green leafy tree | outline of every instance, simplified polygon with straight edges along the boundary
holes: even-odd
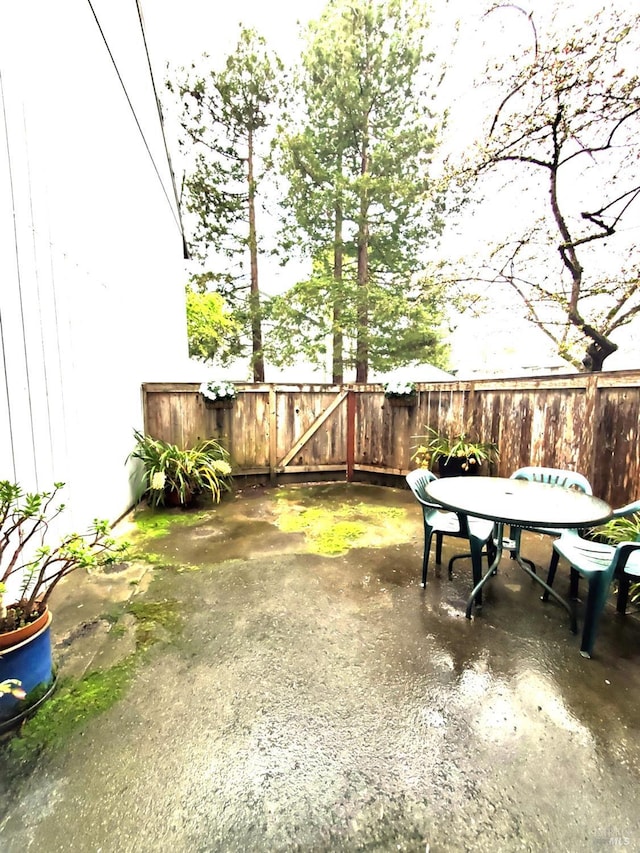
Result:
[[[618,348],[611,336],[640,314],[637,249],[632,223],[640,195],[637,166],[640,153],[640,79],[636,71],[640,50],[640,15],[631,11],[620,13],[608,7],[567,33],[539,35],[533,13],[529,15],[530,49],[488,68],[485,77],[495,96],[485,139],[460,174],[477,182],[486,174],[501,175],[521,193],[518,211],[530,210],[530,218],[493,245],[490,259],[478,277],[489,282],[508,282],[525,306],[526,316],[553,341],[559,354],[579,369],[600,371],[606,358]],[[491,15],[524,12],[511,4],[498,4],[491,9]]]
[[[206,362],[218,362],[224,365],[242,353],[241,337],[242,325],[236,316],[226,309],[224,300],[221,294],[207,290],[206,286],[198,288],[188,285],[186,289],[186,306],[189,355],[198,360]]]
[[[194,156],[194,168],[185,180],[187,210],[196,220],[190,247],[192,254],[209,266],[212,253],[226,265],[208,272],[211,285],[226,298],[240,320],[244,321],[250,338],[254,381],[264,381],[264,360],[262,338],[262,310],[258,271],[258,236],[256,213],[262,170],[260,143],[268,128],[277,102],[282,64],[276,56],[267,50],[265,41],[253,30],[241,27],[239,42],[220,71],[212,70],[202,77],[194,67],[176,84],[168,80],[168,89],[177,94],[182,104],[181,126],[183,133],[182,144],[188,146]]]
[[[281,334],[297,330],[298,347],[305,335],[310,342],[331,339],[334,381],[342,381],[343,365],[355,364],[357,382],[366,382],[370,367],[383,369],[419,358],[442,360],[443,350],[436,345],[445,294],[415,273],[422,268],[421,254],[440,229],[441,198],[429,178],[430,159],[436,142],[436,121],[427,108],[430,57],[425,48],[427,22],[422,5],[402,0],[332,0],[318,21],[310,25],[298,83],[302,116],[289,123],[280,140],[281,167],[290,184],[285,204],[295,224],[287,223],[289,242],[283,247],[288,251],[296,241],[305,245],[313,261],[313,275],[274,307]]]

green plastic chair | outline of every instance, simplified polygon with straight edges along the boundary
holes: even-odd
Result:
[[[579,576],[585,577],[589,584],[580,653],[589,659],[593,651],[599,620],[607,600],[611,583],[616,576],[620,577],[623,594],[618,596],[617,610],[624,614],[626,607],[626,599],[630,582],[640,578],[640,541],[621,543],[615,546],[584,539],[577,530],[572,529],[563,531],[553,545],[554,550],[549,569],[547,584],[552,587],[560,557],[564,558],[571,566],[570,598],[577,598]],[[640,511],[640,500],[613,511],[612,518],[628,516]],[[541,598],[546,601],[549,595],[546,591]]]
[[[448,573],[451,578],[454,560],[471,556],[474,587],[482,578],[482,555],[486,554],[489,565],[493,562],[496,552],[493,537],[494,523],[490,520],[479,519],[450,511],[435,503],[426,493],[426,486],[437,478],[429,469],[417,469],[406,474],[406,480],[412,492],[422,507],[425,534],[421,588],[426,587],[428,562],[432,538],[436,534],[436,563],[440,565],[442,557],[442,540],[445,535],[468,540],[471,548],[470,553],[456,555],[449,560]]]
[[[511,475],[511,479],[518,479],[555,485],[564,488],[575,488],[590,496],[593,494],[591,485],[585,476],[577,472],[561,469],[538,466],[527,466],[518,469]],[[562,529],[552,528],[527,527],[514,532],[514,540],[505,543],[504,547],[509,548],[512,558],[516,547],[515,536],[520,537],[522,529],[537,533],[558,537],[563,533]],[[533,561],[522,557],[530,566],[535,572],[535,566]]]

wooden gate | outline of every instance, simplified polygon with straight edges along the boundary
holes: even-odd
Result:
[[[209,409],[198,391],[198,385],[191,383],[146,383],[143,387],[145,431],[155,437],[186,447],[205,437],[215,437],[229,448],[235,473],[246,475],[267,475],[273,483],[279,475],[353,471],[355,398],[354,392],[338,386],[316,385],[236,384],[238,395],[231,409]]]

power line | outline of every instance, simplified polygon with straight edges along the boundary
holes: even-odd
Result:
[[[184,235],[181,223],[177,217],[161,176],[141,126],[118,67],[92,3],[91,0],[87,0],[95,21],[116,73],[145,146],[147,152],[162,188],[163,192],[172,212],[172,215],[184,240]]]
[[[139,19],[143,42],[147,59],[148,68],[154,94],[165,151],[171,177],[171,181],[178,214],[183,242],[183,255],[185,260],[189,259],[189,253],[184,232],[181,209],[181,205],[177,189],[175,177],[166,137],[163,117],[160,100],[158,95],[147,43],[142,13],[139,0],[135,0]]]

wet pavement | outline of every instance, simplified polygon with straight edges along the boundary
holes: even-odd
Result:
[[[640,850],[640,812],[637,806],[640,747],[640,622],[606,612],[592,661],[581,658],[564,609],[539,600],[540,589],[507,556],[486,589],[484,606],[471,622],[463,617],[471,580],[468,561],[457,561],[453,579],[431,569],[426,591],[419,586],[423,539],[421,509],[407,490],[325,483],[318,486],[244,490],[209,512],[201,512],[147,541],[152,563],[135,562],[118,572],[62,586],[52,604],[61,676],[77,676],[90,668],[111,666],[135,647],[135,617],[121,609],[126,600],[164,606],[176,616],[132,673],[128,690],[106,712],[85,722],[56,749],[41,754],[35,769],[2,795],[0,850],[5,853],[29,850],[116,853],[155,851],[531,851]],[[524,553],[545,568],[551,551],[548,538],[525,535]],[[445,540],[444,557],[465,549],[460,540]],[[566,592],[569,574],[562,568],[555,586]],[[107,601],[119,614],[105,619]]]

